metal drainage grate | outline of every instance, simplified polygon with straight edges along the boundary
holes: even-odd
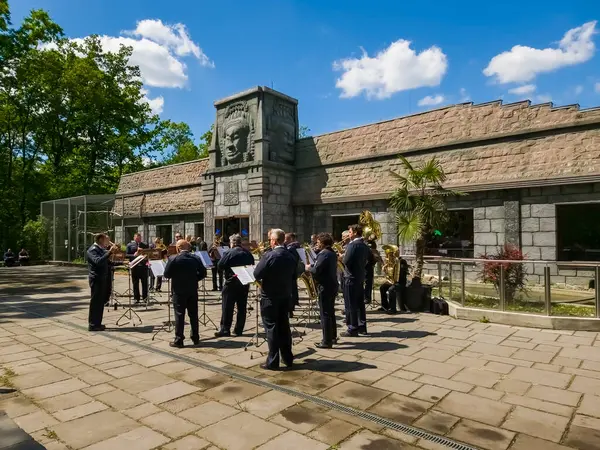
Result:
[[[339,403],[252,377],[221,367],[217,367],[184,355],[179,355],[144,344],[126,339],[118,335],[109,332],[105,334],[113,339],[126,344],[167,357],[179,360],[201,368],[228,376],[234,379],[277,391],[341,412],[363,419],[405,434],[456,450],[480,450],[461,443],[423,430],[412,426],[392,421],[380,416],[343,405]],[[15,306],[5,305],[34,316],[51,320],[71,328],[87,331],[86,327],[59,319],[53,318]]]

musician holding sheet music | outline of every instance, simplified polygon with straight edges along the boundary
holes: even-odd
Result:
[[[249,284],[244,285],[233,272],[232,267],[246,266],[254,264],[254,257],[248,250],[242,247],[242,239],[239,234],[235,234],[230,237],[230,250],[224,253],[218,263],[218,269],[224,273],[225,281],[222,293],[222,315],[220,323],[220,330],[215,333],[215,337],[219,337],[230,336],[233,317],[234,306],[237,306],[237,311],[236,324],[234,330],[234,334],[238,336],[242,335],[245,325],[247,310],[247,303],[249,291]]]
[[[164,276],[171,280],[173,306],[175,313],[175,340],[169,344],[171,347],[184,348],[184,331],[185,315],[186,309],[190,321],[191,331],[191,339],[196,346],[200,343],[199,333],[198,310],[198,282],[204,279],[207,273],[206,269],[200,258],[190,252],[191,248],[190,243],[184,240],[179,240],[176,244],[178,254],[169,258],[164,271]]]
[[[139,303],[142,299],[146,299],[148,296],[148,285],[149,277],[147,264],[145,262],[141,262],[131,269],[131,277],[135,303]],[[141,254],[140,250],[149,248],[148,244],[142,241],[142,237],[140,233],[135,233],[134,240],[127,245],[126,250],[126,255],[130,262],[132,261]],[[142,294],[140,298],[140,289],[139,285],[141,281]]]

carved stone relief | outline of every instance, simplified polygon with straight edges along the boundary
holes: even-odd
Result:
[[[224,184],[224,191],[223,206],[234,206],[239,204],[239,185],[237,180],[235,181],[226,181]]]
[[[252,197],[250,203],[250,232],[252,240],[260,241],[262,237],[261,234],[261,225],[262,227],[261,218],[261,197]]]
[[[270,152],[269,159],[273,161],[288,164],[294,164],[294,147],[296,139],[296,121],[294,107],[281,101],[276,100],[268,121],[269,126],[270,148]]]
[[[255,127],[254,120],[245,101],[240,101],[229,105],[225,110],[221,124],[219,125],[217,133],[219,137],[220,157],[221,166],[225,166],[254,160],[254,141]]]

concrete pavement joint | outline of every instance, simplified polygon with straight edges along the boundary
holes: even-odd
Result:
[[[478,449],[436,434],[403,423],[395,422],[380,416],[343,405],[339,403],[302,392],[242,374],[222,367],[218,367],[183,355],[168,352],[151,346],[127,339],[112,333],[108,332],[103,334],[114,340],[137,347],[150,352],[174,359],[242,381],[290,395],[301,399],[357,417],[361,418],[393,430],[440,445],[457,450],[478,450]],[[3,305],[30,315],[40,317],[80,331],[87,331],[86,327],[60,319],[52,318],[30,310],[11,305]]]

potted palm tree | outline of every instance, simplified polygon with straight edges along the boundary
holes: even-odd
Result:
[[[414,309],[416,305],[421,303],[425,291],[420,282],[423,270],[426,243],[429,236],[449,220],[445,199],[449,197],[466,195],[461,192],[445,188],[442,185],[447,178],[440,163],[435,157],[422,163],[419,167],[413,166],[404,156],[399,155],[405,173],[401,174],[391,171],[392,175],[398,180],[398,186],[393,193],[390,199],[390,205],[396,215],[397,230],[400,242],[404,244],[415,243],[415,267],[413,273],[413,281],[407,290],[407,303],[410,309]]]

